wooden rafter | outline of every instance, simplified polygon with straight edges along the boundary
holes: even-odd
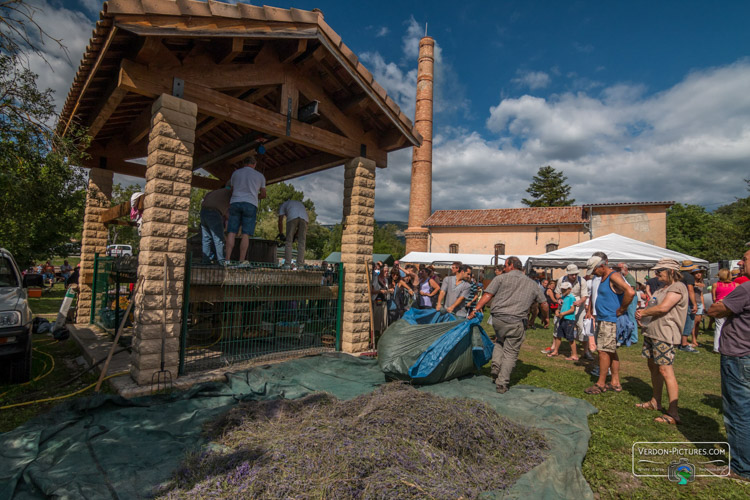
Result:
[[[106,158],[106,170],[125,175],[136,177],[145,178],[147,166],[114,158]],[[197,175],[192,176],[191,186],[204,189],[218,189],[225,186],[225,181]],[[101,168],[101,157],[92,157],[84,161],[83,166],[89,168]]]
[[[278,137],[287,135],[287,118],[281,114],[229,96],[195,81],[185,79],[184,98],[196,104],[202,113],[234,123],[241,126]],[[356,157],[362,154],[361,143],[345,137],[293,119],[288,139],[293,141],[324,152],[347,157]],[[123,60],[119,77],[119,86],[129,91],[152,97],[171,92],[172,77],[156,72],[131,61]],[[367,148],[366,157],[373,159],[381,168],[387,164],[387,155],[383,150]]]

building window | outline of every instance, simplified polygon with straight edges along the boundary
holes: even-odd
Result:
[[[459,249],[459,245],[454,243],[449,245],[449,253],[456,254],[458,253]]]
[[[554,251],[558,249],[558,244],[552,243],[550,243],[546,245],[546,252],[550,252]]]
[[[496,245],[495,243],[494,251],[496,255],[505,255],[505,244],[501,243],[497,243]]]

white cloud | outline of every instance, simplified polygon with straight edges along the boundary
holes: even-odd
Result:
[[[379,28],[375,36],[378,37],[384,37],[388,35],[389,33],[389,29],[387,26],[383,26]]]
[[[532,71],[517,71],[518,77],[512,80],[516,84],[527,87],[532,90],[547,87],[550,83],[550,78],[548,74],[540,71],[536,72]]]
[[[99,12],[103,10],[103,1],[99,0],[79,0],[79,2],[84,8],[86,10],[92,14],[94,14],[98,16]]]
[[[531,96],[504,99],[490,110],[487,126],[494,135],[488,139],[476,131],[446,127],[439,127],[434,138],[433,165],[433,210],[519,207],[532,177],[541,166],[550,165],[565,173],[577,203],[621,201],[653,201],[664,200],[707,205],[711,209],[749,195],[745,181],[750,169],[750,61],[742,60],[732,65],[695,72],[673,87],[657,94],[646,95],[643,85],[631,84],[613,85],[596,94],[570,93],[545,99]],[[376,220],[408,220],[411,148],[389,155],[389,167],[376,173]],[[336,170],[310,177],[305,192],[310,193],[323,220],[336,223],[341,217],[341,200],[338,188],[343,182],[343,170]]]
[[[48,39],[42,40],[36,39],[42,49],[44,57],[34,54],[29,55],[29,68],[38,75],[37,86],[40,90],[50,88],[55,91],[54,98],[57,110],[60,110],[66,98],[72,81],[92,32],[94,23],[81,12],[75,12],[62,7],[57,7],[45,1],[39,1],[32,4],[37,8],[33,18],[45,31],[49,37],[59,40],[63,47]]]

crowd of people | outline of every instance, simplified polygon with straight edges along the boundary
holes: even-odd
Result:
[[[417,266],[408,263],[402,268],[399,261],[395,261],[390,269],[387,264],[379,261],[372,264],[371,285],[371,296],[373,304],[374,328],[376,334],[382,333],[388,325],[401,318],[406,311],[412,308],[436,309],[451,313],[460,318],[465,318],[480,298],[483,278],[482,273],[474,273],[472,267],[455,261],[451,266],[450,274],[443,279],[433,266],[421,264]]]
[[[32,275],[40,276],[40,286],[47,286],[52,287],[57,283],[62,283],[66,289],[70,283],[78,283],[79,264],[75,268],[69,264],[68,260],[64,260],[63,264],[56,268],[49,259],[46,262],[31,266],[22,272],[23,276]]]
[[[597,361],[591,373],[597,380],[583,392],[592,395],[623,391],[618,349],[636,344],[642,334],[641,354],[646,360],[651,379],[652,397],[635,405],[640,409],[658,412],[654,422],[674,425],[681,424],[679,409],[679,386],[674,368],[676,350],[696,354],[699,326],[704,315],[714,322],[714,351],[721,354],[720,366],[724,419],[731,450],[731,471],[750,479],[750,320],[750,249],[740,261],[738,270],[720,269],[716,283],[708,283],[705,270],[688,260],[661,259],[649,271],[650,278],[638,283],[626,263],[610,264],[607,254],[595,252],[581,270],[574,264],[567,265],[564,276],[555,281],[537,273],[527,275],[520,260],[509,256],[503,265],[495,267],[493,280],[482,290],[483,274],[459,262],[453,263],[449,275],[442,279],[431,265],[401,265],[397,260],[391,269],[381,262],[373,263],[371,289],[376,318],[381,319],[375,330],[382,331],[411,307],[433,308],[454,314],[458,318],[472,318],[489,305],[489,321],[496,335],[491,365],[491,376],[497,392],[502,394],[509,390],[511,376],[527,331],[539,320],[544,329],[554,324],[551,345],[542,352],[551,357],[559,356],[564,340],[570,347],[569,362],[579,361],[579,351],[586,360]],[[665,386],[668,398],[666,409],[661,403]],[[712,302],[708,308],[703,295],[710,295]]]

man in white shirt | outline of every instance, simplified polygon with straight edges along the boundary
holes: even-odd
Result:
[[[226,261],[230,260],[234,247],[236,235],[241,228],[242,232],[239,261],[245,261],[249,244],[249,237],[254,234],[257,216],[257,208],[260,200],[266,197],[265,182],[265,176],[256,170],[257,161],[255,157],[249,156],[243,163],[243,167],[235,170],[229,182],[232,192],[230,203],[226,252]]]
[[[306,235],[309,218],[305,207],[302,202],[295,200],[287,200],[281,204],[279,208],[278,227],[279,233],[283,233],[283,221],[286,216],[285,264],[291,264],[293,242],[296,237],[298,245],[297,254],[297,266],[303,266],[305,261]]]

